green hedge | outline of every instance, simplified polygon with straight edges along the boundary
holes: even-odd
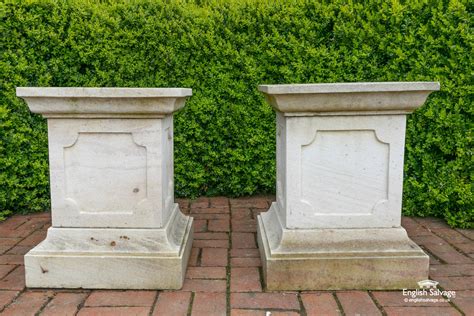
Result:
[[[19,1],[3,1],[0,5],[0,210],[22,213],[47,209],[49,204],[46,126],[43,118],[30,114],[25,103],[15,97],[15,86],[41,86],[192,87],[194,95],[175,119],[175,188],[177,196],[220,195],[236,196],[275,191],[275,115],[255,88],[262,83],[301,83],[375,81],[441,81],[441,91],[433,94],[425,106],[409,118],[406,155],[404,209],[405,214],[444,217],[451,226],[473,227],[473,37],[473,1],[412,0],[402,4],[398,1],[259,1],[255,0],[199,1]]]

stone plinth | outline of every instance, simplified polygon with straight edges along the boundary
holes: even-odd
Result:
[[[166,88],[161,89],[121,88],[17,88],[17,95],[25,100],[32,112],[41,114],[47,118],[48,126],[52,215],[52,225],[45,240],[25,255],[26,285],[30,287],[128,289],[178,289],[182,287],[192,241],[192,218],[183,215],[174,201],[173,162],[173,112],[183,107],[187,96],[192,94],[192,89]]]
[[[263,85],[258,88],[277,112],[277,199],[268,212],[258,217],[258,240],[262,258],[267,288],[271,290],[383,289],[393,289],[417,287],[417,282],[428,277],[429,258],[407,235],[401,224],[402,190],[406,115],[422,105],[431,92],[439,89],[439,84],[431,82],[412,82],[394,83],[379,83],[312,84],[304,85]]]

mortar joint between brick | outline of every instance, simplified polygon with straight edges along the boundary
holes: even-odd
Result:
[[[83,300],[77,307],[77,309],[75,313],[74,312],[74,316],[77,316],[80,310],[84,307],[85,303],[92,293],[92,291],[89,291],[87,295],[85,296]]]
[[[379,303],[373,294],[372,291],[367,291],[367,292],[369,296],[372,300],[373,302],[382,314],[383,316],[387,316],[387,314],[382,305],[380,304]]]
[[[449,299],[448,303],[462,315],[466,315],[454,302],[445,295],[442,296],[446,299]],[[438,289],[442,289],[440,290],[445,291],[445,288],[441,286],[438,286]]]
[[[340,311],[340,315],[342,316],[346,316],[346,314],[343,308],[342,304],[336,294],[336,292],[332,292],[333,297],[335,300],[338,307]]]
[[[192,312],[193,305],[195,296],[195,293],[193,292],[191,292],[191,296],[187,312],[187,316],[191,316]]]
[[[56,292],[53,292],[53,296],[52,294],[46,301],[39,309],[35,314],[35,316],[39,316],[46,307],[53,299],[57,294]]]
[[[298,292],[297,297],[299,302],[300,308],[300,315],[303,316],[307,316],[307,313],[302,300],[301,293],[302,292]]]
[[[447,264],[447,262],[442,259],[434,254],[425,247],[423,245],[419,245],[420,248],[423,248],[421,249],[435,258],[435,259],[439,261],[443,264]]]
[[[151,316],[153,313],[156,307],[156,303],[157,303],[160,292],[158,291],[156,291],[156,295],[155,296],[149,312],[149,316]]]
[[[14,302],[24,293],[25,293],[27,289],[26,288],[25,286],[11,301],[2,308],[0,308],[0,315],[5,310]],[[14,268],[12,271],[15,270]]]

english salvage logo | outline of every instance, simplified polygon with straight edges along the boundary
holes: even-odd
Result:
[[[424,280],[417,282],[420,288],[425,289],[433,288],[437,288],[437,286],[439,283],[439,282],[432,280]]]
[[[405,298],[404,299],[405,302],[420,303],[426,302],[439,303],[446,302],[450,302],[451,299],[456,297],[455,291],[450,291],[442,290],[437,288],[439,282],[432,280],[423,280],[418,282],[420,289],[412,290],[403,289],[402,293]]]

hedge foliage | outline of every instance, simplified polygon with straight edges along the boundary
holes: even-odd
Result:
[[[260,1],[254,0],[198,1],[86,1],[3,1],[0,6],[0,210],[20,213],[43,210],[49,206],[46,120],[29,112],[25,103],[15,97],[15,86],[193,87],[194,95],[175,119],[175,188],[177,196],[220,195],[245,195],[275,191],[275,124],[273,112],[255,88],[261,83],[306,83],[372,81],[441,81],[441,91],[433,94],[425,106],[409,118],[407,134],[404,200],[404,214],[444,217],[451,226],[473,227],[473,165],[473,2],[468,0],[356,1]]]

